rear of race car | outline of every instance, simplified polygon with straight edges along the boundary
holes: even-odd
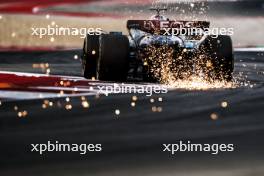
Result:
[[[232,41],[230,36],[222,35],[215,36],[204,33],[209,27],[210,23],[205,21],[171,21],[166,18],[158,18],[160,19],[142,20],[128,20],[127,24],[127,28],[129,32],[129,36],[124,35],[120,32],[112,32],[98,36],[92,35],[87,35],[84,43],[82,60],[83,64],[84,76],[89,79],[93,77],[100,80],[111,81],[122,81],[136,80],[150,82],[155,82],[166,83],[167,78],[172,76],[176,79],[185,79],[193,75],[201,77],[209,81],[218,80],[224,80],[229,81],[232,79],[232,75],[234,64]]]

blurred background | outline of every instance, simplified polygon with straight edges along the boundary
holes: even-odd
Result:
[[[264,101],[264,68],[263,59],[264,37],[264,0],[191,0],[73,0],[0,0],[0,52],[0,93],[0,176],[33,176],[40,175],[59,176],[93,175],[100,176],[169,176],[173,175],[192,176],[264,176],[263,162],[264,146],[263,138],[264,132],[263,113]],[[77,97],[74,85],[79,82],[79,88],[88,88],[93,82],[82,79],[81,60],[83,40],[80,35],[56,35],[39,37],[32,35],[32,28],[62,27],[67,28],[101,28],[105,31],[121,31],[127,34],[126,23],[127,19],[147,19],[154,13],[148,10],[151,7],[167,7],[168,11],[163,13],[171,19],[176,20],[205,20],[210,21],[212,27],[223,28],[234,28],[233,42],[235,47],[235,76],[242,79],[237,87],[233,89],[222,87],[218,89],[194,90],[174,88],[162,97],[154,97],[138,96],[136,102],[136,107],[132,107],[133,100],[130,94],[122,95]],[[98,143],[102,142],[105,146],[105,153],[97,155],[93,154],[81,157],[73,153],[56,153],[42,156],[29,151],[29,143],[46,143],[48,139],[71,143]],[[164,143],[175,143],[179,139],[190,140],[194,143],[234,143],[237,147],[236,151],[231,153],[225,153],[215,156],[205,153],[182,153],[174,156],[161,152],[160,145]],[[69,102],[63,97],[59,98],[56,91],[63,88],[73,92],[65,96],[72,96]],[[120,117],[114,113],[116,109],[121,111]],[[70,87],[63,87],[70,82],[75,83]],[[162,112],[156,112],[157,107],[162,108]],[[51,93],[55,98],[47,100]],[[86,101],[86,108],[83,107],[82,101]],[[32,73],[45,73],[40,76]],[[27,117],[20,117],[23,113]],[[30,100],[33,96],[37,99]],[[70,104],[71,110],[67,109]]]
[[[210,21],[212,27],[224,28],[234,28],[234,36],[232,36],[235,47],[262,47],[264,44],[263,34],[264,18],[264,1],[262,0],[177,0],[122,0],[15,0],[4,1],[0,0],[0,47],[2,50],[40,48],[38,49],[61,48],[81,48],[83,41],[80,35],[75,36],[69,35],[60,36],[58,35],[40,37],[38,36],[32,36],[32,28],[38,28],[50,26],[56,27],[83,28],[94,28],[99,27],[106,31],[122,31],[126,34],[126,21],[129,19],[147,19],[153,14],[148,9],[154,6],[167,7],[169,11],[164,13],[171,19],[188,20],[206,20]]]

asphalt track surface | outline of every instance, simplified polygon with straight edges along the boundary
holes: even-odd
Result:
[[[65,98],[49,98],[55,105],[46,109],[42,109],[43,99],[27,100],[19,100],[7,98],[2,98],[4,93],[0,92],[1,97],[0,110],[0,176],[33,176],[37,175],[62,176],[90,175],[133,176],[161,176],[178,175],[183,176],[187,175],[200,176],[264,176],[263,160],[264,110],[264,71],[263,52],[235,52],[235,71],[236,77],[241,72],[245,78],[253,87],[243,86],[233,89],[218,89],[202,91],[195,90],[175,89],[164,95],[153,96],[155,103],[150,103],[150,98],[143,95],[138,95],[138,99],[134,108],[130,106],[132,95],[112,95],[107,97],[102,94],[99,98],[94,95],[86,95],[91,107],[85,110],[81,105],[80,96],[71,97],[70,102],[74,108],[69,111],[65,109]],[[0,53],[0,71],[35,73],[43,73],[43,70],[32,68],[32,63],[50,63],[51,74],[58,75],[64,75],[69,78],[73,76],[81,77],[80,61],[72,58],[76,54],[80,56],[80,51],[74,51],[48,52],[10,52]],[[221,153],[217,155],[212,155],[208,153],[178,153],[173,156],[168,153],[162,152],[162,143],[178,143],[179,139],[185,141],[189,140],[193,143],[235,143],[235,152]],[[103,143],[103,153],[90,153],[86,155],[80,155],[76,153],[68,153],[51,152],[40,155],[35,152],[30,152],[32,143],[47,143],[48,139],[53,142],[57,140],[61,143]],[[66,13],[56,9],[49,9],[50,5],[60,4],[60,0],[56,1],[44,1],[39,5],[32,0],[28,0],[29,3],[24,6],[19,1],[15,1],[19,5],[4,6],[0,8],[1,12],[8,13],[37,14],[48,13],[58,15],[85,16],[101,16],[102,12],[98,13],[97,9],[93,12],[86,13],[70,12]],[[224,6],[225,15],[237,9],[244,14],[262,14],[263,9],[261,0],[259,5],[250,1],[239,9],[237,4]],[[28,115],[24,118],[18,118],[17,113],[27,109]],[[153,106],[160,106],[164,110],[160,113],[150,111]],[[216,120],[209,119],[212,113],[217,113],[220,119]],[[228,102],[228,107],[223,109],[220,105],[222,101]],[[121,114],[117,117],[114,112],[118,108]],[[220,8],[214,5],[211,11],[215,11]],[[158,97],[162,97],[164,102],[157,102]],[[23,92],[21,96],[29,96]],[[10,82],[15,81],[10,76]],[[252,5],[253,12],[249,13]],[[40,10],[35,12],[37,6]],[[6,87],[5,83],[0,85]],[[18,108],[17,112],[14,107]]]
[[[130,106],[132,95],[114,95],[97,97],[93,95],[87,97],[91,107],[85,110],[81,105],[80,96],[70,98],[73,109],[69,111],[64,108],[66,98],[54,98],[49,100],[54,102],[54,106],[42,110],[43,99],[27,100],[17,100],[3,99],[0,108],[0,157],[0,176],[11,175],[29,176],[42,175],[124,175],[204,175],[223,175],[262,176],[264,172],[263,164],[264,144],[263,140],[264,132],[264,71],[263,52],[244,52],[235,52],[235,76],[242,72],[246,81],[250,81],[253,88],[249,86],[243,86],[233,89],[193,90],[175,89],[166,94],[153,96],[155,102],[150,104],[150,97],[139,95],[134,108]],[[6,52],[0,54],[0,71],[33,72],[41,73],[43,71],[31,68],[33,63],[50,63],[51,74],[62,75],[81,76],[80,61],[72,58],[75,54],[80,55],[80,50],[70,50],[72,51],[13,53]],[[235,145],[235,152],[220,153],[216,155],[202,152],[182,152],[172,156],[166,152],[162,152],[162,143],[178,143],[180,139],[186,141],[190,140],[194,143],[231,143]],[[30,152],[31,148],[30,144],[47,143],[48,140],[63,143],[102,143],[104,152],[81,155],[77,153],[50,152],[40,156],[37,152]],[[27,110],[29,115],[24,118],[19,118],[14,108],[16,105],[19,110]],[[162,113],[152,112],[152,106],[159,106],[163,108]],[[210,113],[216,113],[219,117],[218,121],[210,119]],[[228,107],[223,109],[220,105],[222,101],[228,102]],[[121,111],[118,117],[114,113],[117,108]],[[158,97],[162,97],[163,101],[158,103]],[[55,106],[59,101],[62,106]]]

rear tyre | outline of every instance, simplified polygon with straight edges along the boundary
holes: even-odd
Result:
[[[234,57],[233,52],[232,41],[230,36],[220,35],[217,37],[208,36],[207,38],[201,46],[200,50],[207,56],[208,61],[212,64],[212,68],[208,74],[212,79],[216,79],[230,81],[232,80],[232,75],[234,68]]]
[[[83,67],[83,71],[84,77],[88,79],[95,78],[96,76],[96,68],[97,62],[99,55],[99,35],[87,35],[84,42],[83,48],[82,63]]]
[[[122,81],[126,81],[127,77],[128,69],[129,45],[129,41],[127,37],[123,35],[111,34],[104,34],[100,36],[99,45],[99,54],[96,71],[96,75],[97,79],[107,81],[116,81],[120,82]]]

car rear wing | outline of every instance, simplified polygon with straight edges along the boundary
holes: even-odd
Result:
[[[162,31],[166,28],[198,28],[205,29],[210,27],[210,22],[204,21],[168,21],[150,20],[128,20],[127,22],[127,26],[128,30],[132,29],[136,29],[141,30],[148,33],[153,33],[158,31]]]

